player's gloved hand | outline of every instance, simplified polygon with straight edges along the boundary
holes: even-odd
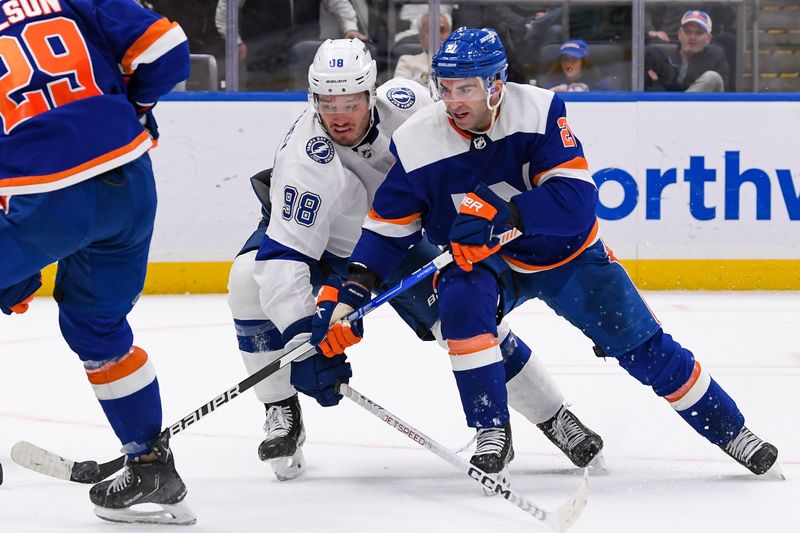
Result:
[[[347,383],[352,375],[351,367],[344,354],[328,357],[316,352],[311,356],[299,361],[291,362],[290,382],[297,390],[313,398],[323,407],[333,406],[337,405],[342,397],[336,390],[336,384],[341,383]]]
[[[493,192],[487,185],[480,183],[475,190],[464,197],[450,231],[449,238],[454,259],[458,266],[466,271],[472,271],[473,263],[477,263],[495,253],[500,247],[500,241],[497,236],[512,227],[512,213],[508,203]]]
[[[147,130],[151,137],[156,141],[159,137],[158,126],[152,110],[155,104],[147,105],[140,104],[133,102],[136,112],[138,118],[143,127]]]
[[[344,352],[346,348],[352,346],[360,341],[363,335],[363,323],[360,319],[352,323],[340,320],[344,317],[370,300],[371,294],[369,290],[360,284],[350,281],[344,282],[337,276],[330,276],[322,288],[317,299],[317,308],[311,324],[312,333],[310,343],[316,346],[326,357],[333,357]]]
[[[0,289],[0,311],[7,315],[14,313],[22,314],[28,310],[29,304],[34,297],[34,292],[41,287],[41,272],[37,272],[36,274],[9,287]]]

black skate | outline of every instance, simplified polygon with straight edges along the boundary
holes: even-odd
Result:
[[[580,421],[566,406],[562,406],[555,416],[545,422],[536,425],[547,437],[553,443],[566,455],[575,466],[582,468],[587,467],[591,463],[601,470],[605,470],[605,466],[600,453],[603,447],[603,441],[600,436],[585,426]]]
[[[266,437],[259,446],[258,451],[259,458],[265,462],[269,462],[277,478],[282,481],[296,478],[304,472],[305,462],[302,449],[305,439],[305,431],[303,423],[301,410],[297,393],[291,397],[281,401],[265,404],[266,410],[266,420],[264,426]]]
[[[168,445],[168,436],[162,436],[155,443],[152,450],[159,458],[153,462],[141,462],[138,458],[127,461],[124,470],[114,479],[101,482],[90,488],[90,499],[95,505],[95,514],[100,518],[114,522],[187,525],[196,523],[196,517],[183,501],[187,493],[185,485],[175,469],[174,460]],[[147,510],[135,508],[141,504],[146,504]],[[160,509],[152,510],[152,504],[156,504]]]
[[[493,477],[500,483],[507,486],[510,482],[510,477],[508,465],[514,458],[514,454],[510,424],[508,421],[503,427],[495,428],[478,428],[476,437],[477,443],[475,452],[470,460],[470,463]],[[484,494],[493,496],[494,491],[484,488]]]
[[[738,435],[731,440],[727,445],[721,447],[725,453],[734,459],[753,473],[759,475],[766,473],[776,462],[778,454],[778,450],[774,445],[761,439],[750,431],[747,427],[743,426]],[[782,474],[778,471],[777,475],[782,478]]]

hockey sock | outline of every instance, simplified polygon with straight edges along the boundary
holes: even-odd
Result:
[[[699,433],[714,444],[722,445],[730,441],[739,431],[744,423],[744,418],[734,401],[698,363],[691,352],[673,340],[671,336],[659,330],[654,336],[638,348],[618,358],[620,365],[641,383],[651,386],[656,394],[665,398],[684,420]]]
[[[248,320],[234,319],[238,342],[243,362],[249,374],[252,374],[284,355],[283,344],[280,333],[273,323],[268,320]],[[291,367],[287,365],[253,387],[257,398],[262,403],[271,403],[283,400],[297,393],[290,383],[290,373]]]
[[[486,427],[501,427],[508,421],[509,417],[506,390],[504,384],[504,375],[502,363],[495,363],[481,368],[454,372],[455,377],[468,426],[477,428]]]
[[[560,390],[539,359],[532,354],[531,348],[527,345],[509,329],[504,321],[498,328],[498,332],[501,339],[500,347],[503,355],[508,399],[509,406],[516,410],[534,424],[541,423],[550,419],[555,415],[563,404],[564,398]]]
[[[127,354],[110,360],[102,361],[85,361],[84,366],[89,380],[110,424],[123,445],[123,451],[132,457],[147,453],[150,449],[150,441],[161,431],[162,413],[159,387],[155,369],[144,350],[134,346]]]

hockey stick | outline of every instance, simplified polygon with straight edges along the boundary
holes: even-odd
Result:
[[[579,486],[568,501],[561,505],[556,512],[548,511],[538,506],[515,491],[508,485],[496,480],[491,476],[454,453],[346,384],[340,384],[338,389],[341,394],[377,417],[416,443],[454,466],[492,493],[500,494],[503,498],[543,523],[555,531],[565,531],[578,520],[587,502],[588,494],[588,468],[584,468],[584,474]]]
[[[70,481],[89,484],[98,483],[121,469],[125,463],[125,455],[104,463],[92,460],[86,461],[76,461],[61,456],[26,441],[19,441],[12,447],[11,454],[12,460],[23,467],[49,476]],[[222,393],[162,431],[161,436],[168,434],[173,437],[215,410],[243,393],[290,363],[316,349],[307,342],[287,353]],[[451,252],[444,252],[388,290],[348,315],[343,319],[351,322],[359,319],[453,261]],[[499,235],[500,244],[504,244],[520,236],[521,232],[514,228]]]

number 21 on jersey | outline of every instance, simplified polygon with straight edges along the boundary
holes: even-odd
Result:
[[[96,82],[86,43],[74,21],[61,17],[28,23],[19,37],[8,35],[0,36],[0,115],[4,132],[7,136],[19,124],[41,113],[77,100],[102,94]],[[37,72],[54,79],[46,84],[46,88],[27,90]],[[33,65],[28,57],[33,58]]]

